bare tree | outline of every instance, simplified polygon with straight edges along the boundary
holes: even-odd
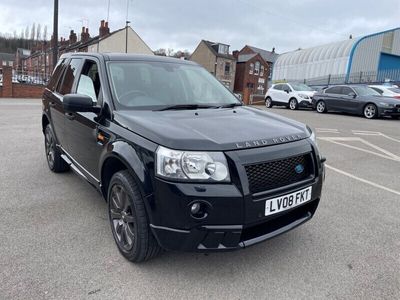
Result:
[[[34,22],[31,29],[31,33],[30,38],[33,42],[35,40],[36,32],[35,27],[36,29],[36,26]]]
[[[43,36],[43,40],[45,40],[46,42],[47,38],[47,25],[45,25],[44,27],[43,34],[42,38]]]
[[[41,25],[39,22],[36,29],[36,40],[39,41],[40,41],[42,36],[41,35]]]

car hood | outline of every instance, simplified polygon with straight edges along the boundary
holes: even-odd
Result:
[[[367,96],[363,98],[370,100],[374,100],[374,102],[377,102],[378,106],[380,102],[390,104],[397,105],[395,104],[400,104],[400,101],[397,99],[392,97],[386,96],[375,96],[371,95],[373,96]]]
[[[301,123],[264,111],[254,108],[242,106],[234,108],[186,110],[162,111],[153,111],[127,110],[114,112],[114,121],[122,126],[139,135],[160,145],[174,149],[187,150],[202,150],[215,151],[244,149],[286,143],[306,138],[310,135],[305,125]]]
[[[304,94],[310,97],[311,97],[317,92],[315,91],[297,91],[298,94]]]

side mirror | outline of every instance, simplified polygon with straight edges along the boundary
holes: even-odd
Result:
[[[289,94],[290,92],[290,90],[289,89],[285,89],[284,91]]]
[[[63,107],[66,112],[93,112],[97,114],[100,112],[100,108],[94,105],[95,104],[90,96],[79,94],[68,94],[63,97]]]

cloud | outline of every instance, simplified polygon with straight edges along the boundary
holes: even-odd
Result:
[[[366,1],[349,1],[345,0],[329,1],[307,0],[268,1],[260,0],[205,0],[199,1],[163,0],[146,1],[130,0],[128,18],[132,22],[132,26],[152,49],[162,48],[187,49],[193,51],[202,38],[231,44],[231,49],[239,49],[248,44],[267,49],[275,47],[278,53],[346,39],[351,33],[354,37],[396,27],[398,23],[398,12],[400,8],[400,2],[396,0]],[[12,33],[15,29],[18,35],[27,25],[31,26],[33,22],[48,26],[49,36],[52,31],[53,2],[48,0],[21,0],[16,3],[8,0],[0,2],[0,31]],[[72,28],[79,34],[82,25],[89,25],[91,36],[97,35],[100,20],[107,18],[108,0],[90,0],[84,1],[71,0],[60,1],[59,14],[59,36],[67,37]],[[112,31],[125,26],[127,1],[110,0],[109,24]]]

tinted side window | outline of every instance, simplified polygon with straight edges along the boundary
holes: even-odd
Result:
[[[342,89],[341,93],[344,95],[349,95],[350,93],[354,93],[354,92],[351,88],[347,87],[342,87]]]
[[[342,87],[338,86],[334,86],[336,87],[332,87],[325,90],[325,93],[336,94],[341,94]]]
[[[276,85],[274,87],[275,90],[281,90],[282,89],[282,85],[280,84]]]
[[[282,90],[284,91],[288,90],[291,91],[291,89],[287,84],[283,84],[282,86]]]
[[[67,67],[66,68],[62,84],[57,88],[58,92],[63,95],[71,93],[72,87],[79,68],[81,64],[82,59],[71,59],[71,60]]]
[[[57,64],[54,70],[50,80],[47,87],[52,91],[54,91],[56,88],[58,82],[63,72],[65,65],[66,60],[65,59],[61,59]]]

